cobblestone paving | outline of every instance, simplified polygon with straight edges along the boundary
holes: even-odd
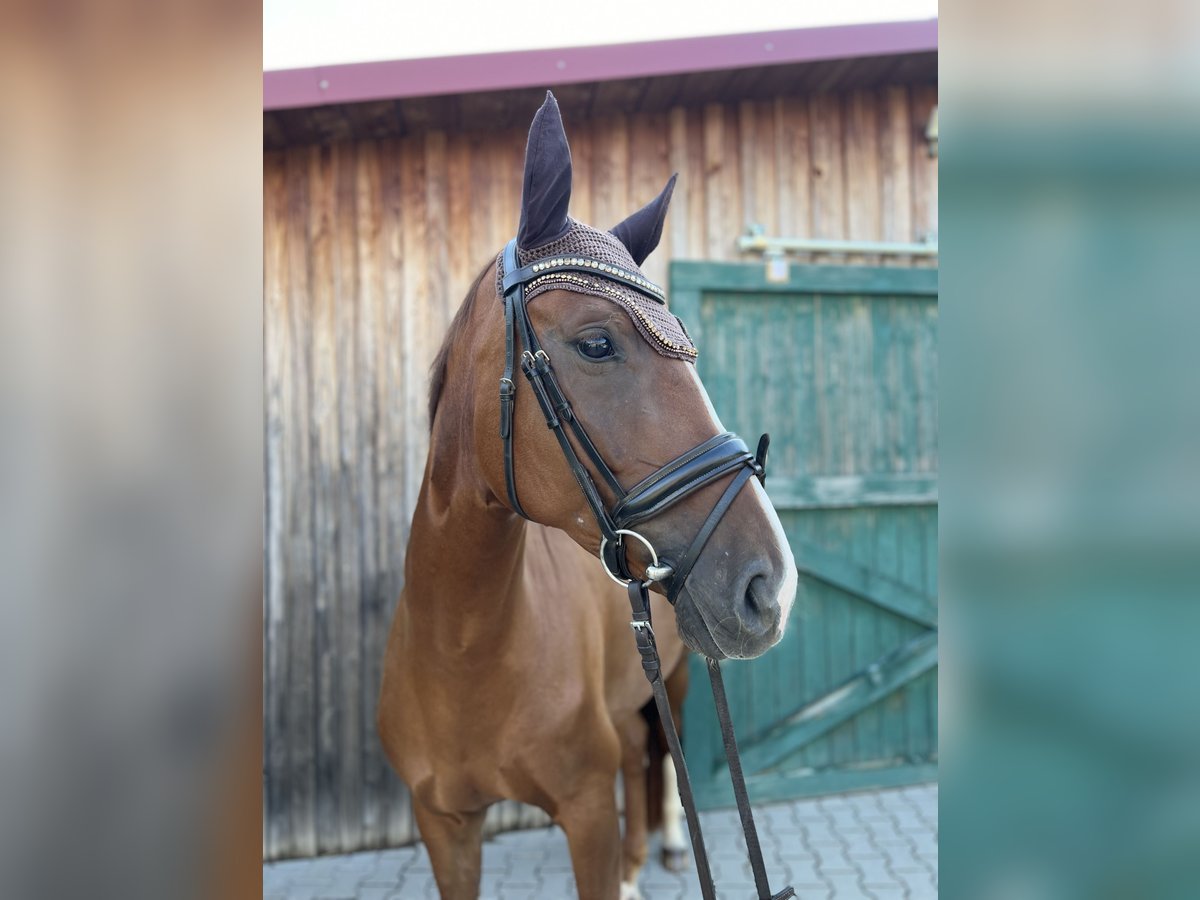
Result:
[[[937,898],[937,785],[922,786],[865,792],[756,807],[756,817],[772,886],[777,890],[789,882],[803,900],[821,898],[885,900]],[[263,900],[405,900],[438,897],[426,851],[419,845],[400,849],[277,863],[263,866]],[[576,896],[565,836],[556,828],[502,834],[484,844],[481,896],[485,900],[562,900]],[[735,810],[701,814],[719,896],[724,900],[751,900],[756,895]],[[658,864],[658,844],[652,841],[650,859],[639,880],[644,900],[678,900],[700,896],[693,870],[673,875]]]

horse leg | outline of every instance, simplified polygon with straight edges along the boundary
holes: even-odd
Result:
[[[625,829],[622,846],[623,850],[621,900],[642,900],[637,883],[639,874],[646,861],[648,821],[647,807],[646,753],[649,728],[641,713],[636,713],[630,717],[621,730]]]
[[[413,796],[413,809],[418,827],[429,854],[434,875],[442,900],[477,900],[479,895],[482,843],[482,828],[486,810],[464,813],[447,814],[432,809]]]
[[[684,833],[685,827],[685,813],[680,799],[676,769],[669,753],[664,753],[662,761],[663,772],[662,809],[662,864],[667,870],[675,872],[683,870],[687,865],[688,855],[687,844]],[[688,689],[689,670],[686,654],[665,681],[665,685],[673,719],[678,731],[682,730],[682,705]]]
[[[558,820],[567,837],[579,900],[616,900],[620,895],[620,855],[621,835],[612,779],[596,778],[594,786],[579,792],[561,811]]]

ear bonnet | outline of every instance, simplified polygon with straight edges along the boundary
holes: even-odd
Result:
[[[604,276],[604,270],[552,271],[527,283],[525,295],[527,301],[550,290],[563,290],[604,298],[621,306],[648,344],[662,355],[692,361],[698,352],[679,319],[668,310],[664,291],[647,279],[638,266],[658,244],[675,180],[674,175],[659,196],[606,233],[568,217],[572,173],[570,153],[558,106],[551,93],[534,117],[528,140],[517,243],[518,263],[523,267],[543,261],[554,262],[561,266],[577,256],[598,262],[647,288],[648,294]],[[505,274],[502,253],[497,261],[498,288]]]

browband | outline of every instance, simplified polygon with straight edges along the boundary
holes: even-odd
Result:
[[[501,283],[505,294],[518,284],[523,285],[534,279],[560,272],[580,272],[599,276],[633,289],[664,305],[666,301],[663,289],[639,274],[602,261],[580,256],[552,257],[536,261],[524,267],[509,269],[507,254],[505,260],[505,273]]]

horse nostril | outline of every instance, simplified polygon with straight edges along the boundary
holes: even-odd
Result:
[[[754,575],[748,584],[744,596],[745,607],[750,616],[755,619],[762,619],[767,611],[768,598],[766,596],[766,579],[760,575]]]

